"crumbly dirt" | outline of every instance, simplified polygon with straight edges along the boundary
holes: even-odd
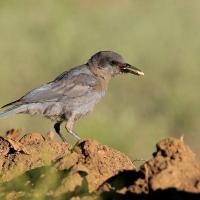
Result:
[[[137,169],[129,158],[122,153],[98,142],[86,139],[81,141],[74,147],[70,145],[54,139],[54,133],[50,132],[46,138],[38,133],[30,133],[23,136],[22,130],[10,130],[4,137],[0,137],[0,199],[24,199],[50,199],[62,200],[66,199],[77,200],[101,200],[111,199],[115,200],[144,199],[200,199],[200,165],[196,160],[194,154],[182,139],[168,138],[161,140],[157,145],[157,149],[151,160],[147,161]]]
[[[160,141],[157,145],[157,149],[155,153],[153,153],[153,159],[147,161],[136,171],[132,170],[124,171],[106,181],[103,185],[99,187],[99,191],[101,195],[102,199],[162,199],[182,199],[200,199],[200,165],[195,159],[195,155],[185,143],[184,145],[183,139],[167,138]]]
[[[53,133],[49,133],[47,139],[38,133],[29,133],[20,138],[21,132],[20,130],[10,130],[5,137],[0,138],[0,190],[0,199],[13,199],[14,197],[18,199],[26,197],[26,199],[32,197],[41,199],[46,196],[53,199],[57,198],[61,200],[63,195],[66,196],[71,197],[78,194],[90,194],[96,190],[106,180],[124,170],[134,170],[135,168],[130,159],[122,153],[107,146],[91,140],[84,140],[80,142],[74,148],[70,145],[64,143],[53,139]]]

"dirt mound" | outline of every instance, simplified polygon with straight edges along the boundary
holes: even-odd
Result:
[[[71,146],[64,143],[53,140],[52,133],[51,137],[45,138],[40,134],[36,133],[31,133],[20,138],[20,130],[13,130],[7,134],[5,138],[1,137],[0,144],[1,157],[0,158],[0,180],[2,184],[0,186],[0,199],[18,199],[23,198],[27,199],[32,197],[41,199],[46,197],[54,199],[56,198],[61,199],[65,196],[69,198],[78,194],[90,194],[94,191],[104,182],[109,178],[124,170],[134,170],[135,168],[133,164],[127,156],[120,152],[94,141],[88,140],[82,140],[73,150]]]
[[[100,186],[99,190],[103,199],[132,199],[130,198],[138,199],[142,198],[143,199],[200,199],[200,166],[195,159],[195,155],[190,149],[182,140],[172,138],[168,138],[161,141],[157,144],[157,151],[153,155],[153,159],[146,162],[142,165],[138,171],[131,170],[122,172],[106,181],[102,186]]]
[[[95,141],[87,140],[83,140],[72,149],[70,145],[57,141],[53,139],[53,133],[49,133],[48,137],[44,138],[41,134],[35,133],[31,133],[21,137],[21,131],[17,130],[13,130],[7,133],[5,137],[0,137],[0,199],[54,199],[58,200],[71,199],[75,200],[80,199],[90,200],[97,199],[114,199],[166,199],[200,199],[200,166],[195,159],[195,155],[182,140],[172,138],[164,139],[157,144],[157,150],[153,155],[153,159],[146,162],[137,170],[129,158],[122,153],[99,143]]]
[[[22,137],[19,136],[22,134],[21,130],[12,130],[7,133],[5,137],[0,137],[0,182],[8,181],[17,176],[29,170],[39,167],[50,165],[52,161],[53,161],[64,155],[65,153],[69,152],[69,145],[53,140],[49,138],[44,138],[41,134],[37,133],[31,133]]]

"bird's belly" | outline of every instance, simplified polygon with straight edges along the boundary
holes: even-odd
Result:
[[[98,103],[101,98],[101,97],[105,95],[105,93],[101,92],[103,93],[94,92],[96,93],[87,94],[89,95],[74,98],[73,100],[67,103],[66,102],[65,111],[65,112],[67,116],[69,112],[70,116],[71,114],[75,116],[75,120],[76,120],[85,115],[93,110],[94,106]]]
[[[68,120],[72,115],[75,117],[75,121],[76,120],[83,116],[92,111],[95,105],[101,98],[101,97],[105,95],[105,92],[100,92],[102,93],[96,92],[92,92],[94,93],[89,93],[89,94],[74,98],[69,98],[63,99],[59,102],[49,102],[33,104],[29,105],[29,109],[28,113],[33,115],[41,113],[42,114],[47,118],[51,119],[53,121],[59,121]]]
[[[53,121],[63,121],[65,119],[64,114],[65,116],[64,111],[64,107],[63,103],[59,102],[53,102],[49,103],[46,103],[46,107],[45,105],[42,111],[42,114],[47,118],[51,119]]]

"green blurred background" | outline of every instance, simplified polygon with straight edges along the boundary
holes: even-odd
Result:
[[[185,140],[200,158],[200,89],[200,72],[199,68],[200,62],[200,0],[170,0],[166,1],[154,0],[149,1],[141,0],[96,1],[88,0],[83,1],[79,0],[19,0],[0,0],[0,105],[3,105],[20,97],[26,92],[53,79],[62,72],[72,67],[86,62],[93,53],[102,50],[112,50],[122,54],[128,62],[142,69],[145,73],[145,77],[137,77],[130,75],[120,76],[112,80],[107,94],[97,106],[94,111],[77,123],[75,129],[81,136],[94,139],[125,152],[133,159],[149,159],[157,141],[165,137],[172,136],[179,137],[184,135]],[[52,122],[39,116],[16,115],[5,119],[0,119],[0,130],[2,135],[7,130],[13,128],[24,128],[26,132],[33,131],[46,133],[54,128]]]

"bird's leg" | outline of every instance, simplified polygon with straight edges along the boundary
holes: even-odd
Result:
[[[74,132],[73,132],[74,118],[70,118],[67,122],[65,126],[66,129],[68,133],[69,133],[79,141],[80,140],[82,139]]]
[[[56,132],[62,140],[62,141],[66,143],[67,141],[66,140],[60,131],[60,126],[62,122],[57,122],[54,126],[54,128]]]

